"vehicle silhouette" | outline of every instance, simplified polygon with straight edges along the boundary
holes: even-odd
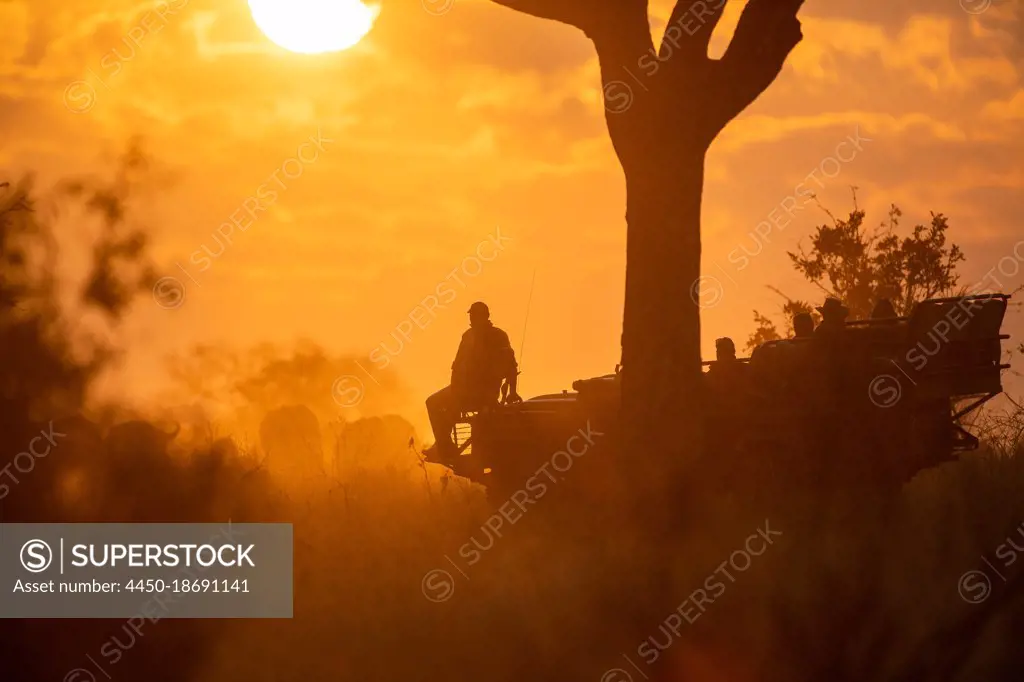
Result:
[[[922,301],[909,316],[846,321],[838,333],[773,341],[756,347],[749,358],[736,358],[743,371],[725,373],[726,381],[716,381],[714,369],[704,374],[705,439],[708,445],[701,469],[715,485],[739,487],[750,481],[778,486],[809,485],[825,489],[868,487],[896,490],[922,470],[955,460],[960,453],[978,448],[978,439],[963,426],[962,419],[1001,392],[1002,359],[1000,331],[1009,295],[987,294]],[[621,441],[618,421],[621,378],[628,366],[612,374],[575,381],[570,391],[533,397],[515,405],[494,405],[474,413],[463,413],[452,434],[460,453],[450,468],[500,495],[518,489],[584,426],[605,435],[597,446],[603,454],[618,459],[643,456]]]

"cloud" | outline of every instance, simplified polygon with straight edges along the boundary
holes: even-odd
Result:
[[[161,228],[153,243],[164,263],[184,262],[305,138],[320,128],[336,142],[214,266],[176,318],[156,309],[140,312],[139,332],[157,353],[209,337],[243,343],[266,336],[281,339],[296,327],[330,345],[343,318],[347,342],[369,348],[394,321],[379,311],[406,310],[479,236],[499,223],[517,236],[517,255],[475,281],[473,295],[495,300],[495,310],[521,304],[533,269],[539,267],[538,286],[560,293],[538,307],[546,323],[532,357],[553,389],[609,367],[588,366],[618,356],[625,236],[623,176],[606,132],[597,62],[591,42],[574,28],[523,16],[487,0],[461,0],[444,16],[431,15],[416,1],[386,3],[371,34],[352,50],[326,55],[296,55],[274,46],[255,27],[243,1],[189,0],[158,30],[138,31],[157,3],[134,0],[0,2],[0,123],[8,133],[0,160],[7,167],[32,167],[51,177],[95,165],[92,159],[115,150],[129,134],[144,133],[154,154],[180,179],[165,189],[153,216]],[[862,202],[881,207],[894,200],[919,216],[931,209],[956,212],[955,229],[990,240],[1010,239],[1024,149],[1019,10],[1001,4],[973,18],[954,1],[910,0],[898,4],[839,0],[804,5],[804,40],[773,87],[721,136],[709,154],[704,205],[707,254],[726,249],[762,219],[841,139],[859,129],[875,142],[821,193],[824,203],[842,211],[855,184]],[[810,211],[749,274],[751,290],[789,273],[783,254],[813,224]],[[706,337],[746,331],[720,328],[749,309],[746,293],[731,294],[706,327]],[[445,373],[412,355],[401,369],[424,391]],[[93,106],[79,114],[69,109],[64,90],[80,79],[96,91]],[[419,346],[441,353],[461,329],[461,311]],[[743,5],[732,1],[713,42],[713,53],[724,48]],[[566,342],[585,323],[594,346],[578,354]],[[652,21],[660,32],[674,2],[654,0]],[[584,297],[609,303],[579,311],[562,302]],[[312,297],[300,312],[293,301]],[[435,358],[442,371],[451,358]]]
[[[27,5],[21,2],[0,3],[0,74],[7,75],[17,71],[15,62],[22,57],[28,45],[29,31],[29,13]]]
[[[839,19],[806,19],[804,31],[808,39],[793,53],[791,66],[800,76],[836,84],[865,77],[865,61],[876,60],[887,70],[897,72],[933,92],[953,92],[976,90],[990,84],[1005,86],[1018,82],[1019,74],[1014,64],[1003,55],[995,53],[978,55],[956,54],[955,43],[958,36],[964,44],[963,52],[969,52],[985,45],[976,37],[968,38],[969,23],[946,17],[919,15],[910,17],[894,37],[884,25]]]
[[[985,117],[1001,122],[1012,121],[1024,121],[1024,89],[1016,91],[1010,99],[1006,100],[998,100],[990,102],[984,107],[983,113]]]

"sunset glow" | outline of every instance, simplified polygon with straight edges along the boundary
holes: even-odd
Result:
[[[1020,679],[1024,598],[1024,436],[1024,0],[990,0],[0,0],[0,602],[1,682],[290,682],[580,680],[587,682],[974,682]]]
[[[612,370],[620,358],[625,278],[625,181],[608,136],[598,60],[586,36],[552,22],[528,21],[495,2],[457,2],[448,13],[426,11],[421,1],[387,4],[386,14],[349,0],[257,0],[203,4],[174,0],[166,13],[132,14],[132,2],[0,1],[0,58],[10,71],[8,137],[0,158],[12,174],[33,170],[41,182],[57,181],[73,169],[99,173],[126,130],[144,135],[150,153],[179,177],[151,213],[160,277],[177,277],[187,288],[181,307],[140,306],[133,313],[124,375],[134,390],[153,391],[164,379],[163,356],[198,343],[289,343],[303,337],[336,351],[389,359],[386,371],[362,362],[378,381],[386,373],[405,387],[400,396],[383,392],[356,366],[368,392],[361,409],[408,413],[422,430],[428,427],[421,402],[447,380],[470,302],[484,299],[518,351],[525,332],[524,393],[559,392],[577,379]],[[843,0],[834,12],[805,5],[805,36],[771,90],[722,133],[707,158],[702,234],[701,329],[705,358],[714,357],[716,337],[732,336],[743,355],[755,311],[778,319],[784,301],[768,284],[792,297],[813,299],[821,294],[797,276],[788,258],[828,217],[816,203],[843,217],[857,203],[876,227],[894,202],[904,211],[905,228],[927,221],[932,210],[951,215],[951,239],[966,251],[964,286],[983,281],[1019,241],[1023,104],[1019,40],[1012,5],[995,5],[982,15],[918,0],[889,15]],[[669,67],[642,54],[624,62],[611,104],[639,98]],[[71,35],[102,20],[113,5],[126,9],[119,22],[63,50],[36,55],[32,36],[38,23],[51,35]],[[424,322],[414,310],[441,285],[454,288],[458,298]],[[720,55],[735,29],[743,3],[730,2],[710,50]],[[659,29],[669,21],[674,2],[651,1],[651,20]],[[1012,308],[1006,332],[1019,339],[1024,321]],[[1010,291],[1024,280],[995,272]],[[526,309],[534,270],[537,282],[528,317]],[[500,226],[504,251],[489,245]]]

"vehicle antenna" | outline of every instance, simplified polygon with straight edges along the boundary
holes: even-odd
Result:
[[[523,333],[519,355],[519,367],[518,374],[522,374],[522,368],[523,352],[525,344],[526,332],[532,300],[536,275],[536,269],[534,269],[532,277],[526,312],[526,316],[524,322]]]

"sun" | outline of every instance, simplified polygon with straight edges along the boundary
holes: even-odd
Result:
[[[358,0],[247,0],[255,23],[271,41],[290,51],[307,54],[311,54],[342,50],[351,47],[360,41],[370,30],[380,11],[380,5],[369,6]]]

